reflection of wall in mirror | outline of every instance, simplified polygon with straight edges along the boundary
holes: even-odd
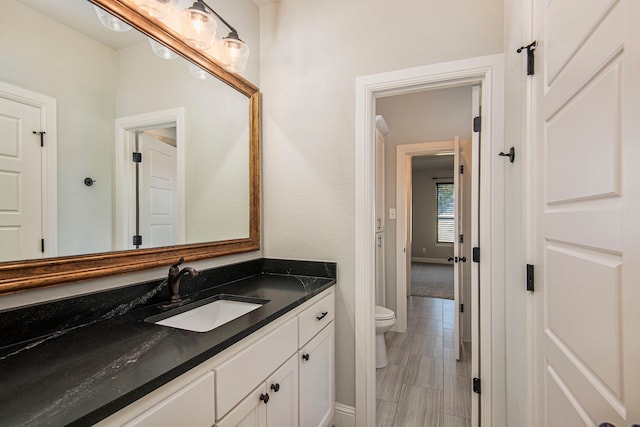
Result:
[[[185,116],[186,212],[186,241],[190,243],[223,240],[249,236],[249,115],[249,102],[247,97],[215,79],[201,80],[193,77],[183,60],[166,61],[152,54],[145,44],[136,44],[118,52],[118,80],[116,113],[118,117],[129,116],[159,110],[181,107],[185,108]]]

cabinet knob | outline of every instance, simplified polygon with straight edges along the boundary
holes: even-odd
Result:
[[[309,354],[306,353],[302,355],[302,359],[306,361],[308,361],[310,357]]]
[[[325,311],[320,314],[322,315],[316,316],[317,321],[318,321],[322,320],[326,315],[327,317],[328,311]]]
[[[267,393],[265,393],[260,395],[260,400],[267,404],[269,400],[269,394]]]
[[[278,392],[280,388],[280,385],[277,383],[270,385],[271,390],[275,391],[273,392]]]

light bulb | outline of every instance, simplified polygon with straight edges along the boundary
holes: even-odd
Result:
[[[138,7],[142,11],[149,16],[160,19],[165,18],[169,13],[173,5],[174,0],[134,0],[134,2]]]
[[[189,70],[191,75],[196,78],[203,80],[207,80],[212,78],[211,74],[210,74],[206,71],[198,66],[192,63],[189,63]]]
[[[247,64],[249,53],[249,47],[236,36],[238,35],[233,33],[223,39],[224,50],[225,54],[222,62],[224,63],[227,70],[234,73],[242,73],[245,69]]]
[[[113,31],[120,32],[125,32],[131,30],[132,27],[99,7],[94,5],[95,11],[102,25],[109,29]]]
[[[170,60],[168,59],[173,59],[177,57],[177,54],[165,46],[161,44],[150,38],[148,38],[151,47],[154,54],[160,58]]]
[[[192,47],[203,50],[207,49],[211,46],[217,26],[216,22],[210,14],[205,10],[203,5],[199,2],[195,2],[192,6],[184,10],[182,17],[181,31],[186,43]]]

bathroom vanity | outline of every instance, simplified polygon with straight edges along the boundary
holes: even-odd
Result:
[[[165,425],[216,426],[254,425],[259,426],[330,425],[333,417],[334,396],[334,294],[336,263],[258,259],[200,272],[197,277],[184,279],[182,293],[195,302],[226,294],[265,302],[260,307],[206,332],[196,332],[157,324],[150,320],[162,313],[159,305],[169,297],[165,283],[155,281],[0,313],[0,328],[9,332],[1,337],[0,370],[3,374],[3,386],[0,390],[0,425],[103,425],[158,426]]]

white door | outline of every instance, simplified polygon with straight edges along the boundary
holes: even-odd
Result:
[[[461,199],[460,194],[461,182],[459,170],[460,170],[460,142],[457,135],[454,139],[454,169],[453,173],[454,189],[454,233],[453,240],[454,262],[454,308],[454,347],[456,360],[460,360],[461,332],[460,334],[461,322],[459,306],[461,302],[461,267],[463,263],[460,258],[462,256],[461,247],[462,246],[459,242],[459,235],[462,234],[461,229]]]
[[[535,293],[536,358],[534,426],[596,426],[605,421],[619,427],[640,423],[640,152],[640,2],[636,0],[536,1],[535,24],[539,46],[536,52],[534,141],[535,147]]]
[[[42,234],[42,195],[41,191],[42,179],[42,152],[40,144],[40,136],[32,133],[41,130],[41,112],[38,108],[0,97],[0,262],[5,261],[39,258],[43,255],[41,244]]]
[[[178,244],[178,212],[177,189],[177,151],[175,147],[158,140],[141,132],[138,139],[139,150],[142,154],[142,160],[140,172],[140,232],[142,236],[143,248],[166,246]]]
[[[471,378],[481,378],[480,369],[480,324],[479,263],[473,262],[473,252],[468,255],[470,279],[470,307],[466,312],[471,318],[470,324],[471,328]],[[470,220],[470,235],[464,237],[469,238],[470,247],[479,247],[479,212],[480,205],[479,201],[480,179],[480,154],[481,134],[480,129],[476,132],[472,124],[470,155],[471,159],[469,171],[471,175],[469,188],[471,203],[469,207],[471,211]],[[481,88],[478,84],[472,87],[472,118],[480,117],[481,109]],[[471,405],[471,418],[474,423],[474,427],[480,425],[480,394],[472,393]]]

